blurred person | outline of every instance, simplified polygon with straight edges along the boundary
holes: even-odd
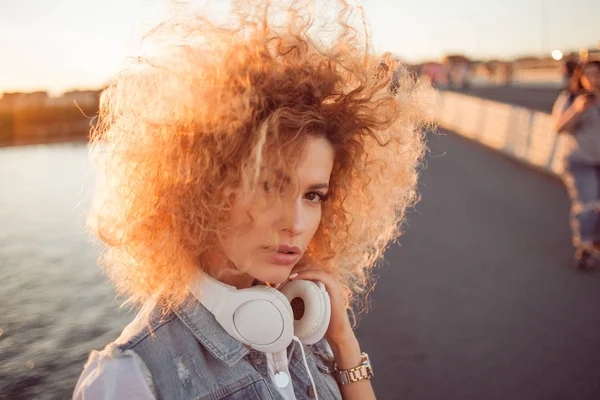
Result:
[[[468,89],[470,86],[471,60],[466,60],[465,62],[461,64],[460,69],[459,76],[460,88],[463,89]]]
[[[567,89],[562,92],[557,99],[553,108],[553,114],[557,131],[565,134],[568,139],[568,149],[565,161],[564,181],[572,202],[571,213],[571,224],[573,232],[573,242],[576,249],[577,265],[581,268],[589,268],[594,266],[600,258],[600,221],[598,213],[600,208],[600,61],[592,61],[585,64],[579,69],[574,69],[572,78]]]
[[[312,28],[311,2],[301,1],[286,6],[250,1],[233,3],[237,22],[217,26],[205,16],[188,12],[152,31],[162,50],[158,57],[138,62],[115,78],[102,94],[99,122],[91,138],[92,151],[100,177],[88,226],[106,245],[101,262],[117,290],[128,302],[141,310],[117,340],[90,355],[74,391],[74,399],[183,399],[200,398],[223,399],[374,399],[368,355],[362,352],[347,313],[359,307],[372,284],[369,272],[397,236],[407,208],[415,203],[418,166],[425,150],[420,125],[423,119],[417,82],[402,82],[403,92],[395,96],[387,89],[392,78],[390,69],[378,77],[379,58],[370,51],[367,34],[359,35],[348,24],[355,10],[344,2],[338,5],[339,35],[327,45],[318,41]]]
[[[463,55],[457,54],[447,55],[442,59],[442,63],[446,77],[445,80],[448,88],[459,88],[463,89],[469,86],[468,77],[471,61],[470,59]]]
[[[565,87],[569,86],[573,76],[581,66],[575,59],[569,58],[565,62],[561,64],[563,76],[563,80]]]
[[[504,86],[509,86],[511,85],[513,81],[514,71],[514,66],[513,62],[507,61],[508,62],[503,62],[501,65],[503,80]]]
[[[488,86],[491,85],[496,85],[497,83],[498,62],[493,60],[491,61],[485,62],[484,66],[486,75],[488,80]]]
[[[582,74],[582,65],[577,63],[573,66],[569,68],[569,78],[566,82],[565,86],[564,91],[568,96],[567,103],[564,105],[572,105],[576,97],[580,95],[584,89],[581,82]]]

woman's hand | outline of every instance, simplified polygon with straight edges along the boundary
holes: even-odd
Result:
[[[317,267],[309,265],[303,265],[295,268],[289,278],[291,280],[309,280],[322,282],[325,286],[330,298],[331,308],[331,317],[328,329],[325,334],[325,338],[332,348],[336,361],[341,368],[352,368],[360,363],[361,355],[359,345],[351,325],[347,311],[347,298],[343,286],[330,274]]]
[[[583,94],[585,95],[580,95],[574,100],[573,105],[576,111],[580,113],[591,107],[596,101],[595,97],[590,96]]]
[[[313,265],[299,265],[294,268],[288,280],[309,280],[322,282],[325,286],[331,301],[331,319],[325,338],[331,347],[337,368],[341,370],[345,370],[359,366],[362,359],[360,347],[351,326],[347,311],[347,297],[342,286],[332,275]],[[354,383],[340,386],[342,398],[348,400],[359,399],[363,400],[376,398],[370,380],[364,380]]]

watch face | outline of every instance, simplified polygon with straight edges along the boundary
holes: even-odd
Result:
[[[368,370],[368,371],[373,378],[374,376],[373,369],[370,360],[369,356],[366,352],[365,354],[366,358],[366,363],[365,363]]]

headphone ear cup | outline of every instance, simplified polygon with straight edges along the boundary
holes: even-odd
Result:
[[[236,331],[246,344],[259,351],[267,353],[275,353],[286,349],[292,341],[294,333],[293,326],[293,314],[291,306],[286,297],[276,289],[266,286],[254,286],[254,287],[242,290],[238,292],[253,299],[238,306],[233,315],[233,323]]]
[[[294,314],[294,333],[304,344],[309,345],[316,343],[322,339],[329,325],[331,314],[331,308],[329,296],[323,284],[305,280],[289,281],[281,290],[291,304],[291,308]]]
[[[280,291],[272,287],[264,285],[255,286],[251,289],[256,289],[270,293],[277,298],[282,305],[283,309],[286,310],[285,314],[293,320],[293,310],[290,303],[285,295]]]

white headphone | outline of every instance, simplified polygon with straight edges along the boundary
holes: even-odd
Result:
[[[331,309],[329,296],[322,283],[303,280],[291,281],[279,290],[263,285],[239,290],[202,273],[190,288],[192,293],[215,317],[217,321],[232,337],[256,350],[267,353],[275,353],[286,349],[296,335],[303,344],[311,345],[322,339],[328,327],[331,315]],[[291,304],[294,299],[301,299],[305,308],[303,314],[298,312],[295,319]]]

